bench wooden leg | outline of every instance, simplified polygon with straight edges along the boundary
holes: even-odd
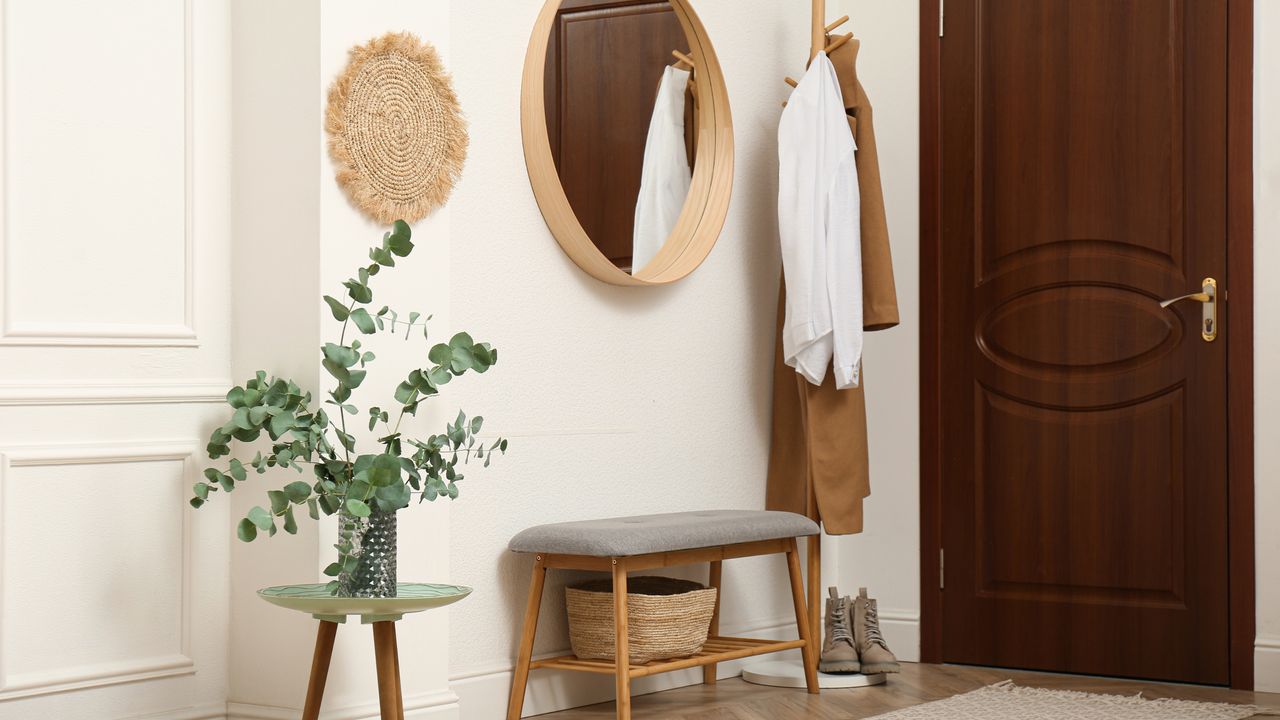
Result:
[[[324,692],[337,630],[337,623],[326,621],[320,621],[318,630],[311,671],[303,712],[302,720],[317,720],[322,702]]]
[[[709,628],[709,637],[715,637],[719,635],[719,625],[720,617],[722,577],[722,561],[714,560],[709,563],[709,587],[716,589],[717,593],[712,617]],[[704,684],[712,685],[716,683],[717,677],[717,665],[713,663],[703,667],[703,676]]]
[[[615,627],[615,673],[616,695],[616,720],[631,720],[631,696],[630,692],[627,584],[627,573],[625,561],[615,558],[613,568],[614,613]]]
[[[806,683],[809,693],[816,695],[819,691],[817,675],[815,644],[811,631],[809,614],[805,596],[797,545],[793,538],[789,544],[786,555],[797,625],[800,638],[806,642],[802,649],[802,654]]]
[[[822,585],[821,558],[821,535],[810,536],[807,540],[807,571],[809,626],[816,635],[823,626],[823,620],[822,613],[825,594]],[[818,660],[818,652],[813,652],[813,664],[816,672]]]
[[[539,555],[535,558],[515,670],[514,670],[507,715],[507,720],[520,720],[522,713],[529,673],[534,641],[536,632],[546,572],[543,556]]]

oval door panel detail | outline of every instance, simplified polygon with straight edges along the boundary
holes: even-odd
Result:
[[[978,345],[990,360],[1013,370],[1054,370],[1104,373],[1124,370],[1156,359],[1176,347],[1183,334],[1176,314],[1161,309],[1153,298],[1134,290],[1100,285],[1074,285],[1034,289],[1014,297],[994,309],[977,324],[976,337]]]

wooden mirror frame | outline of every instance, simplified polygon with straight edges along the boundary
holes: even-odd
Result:
[[[521,101],[521,127],[526,164],[532,188],[547,225],[564,252],[583,270],[603,282],[624,286],[650,286],[671,283],[688,275],[702,263],[716,242],[724,225],[732,190],[734,167],[733,130],[726,83],[711,41],[688,0],[669,0],[684,30],[697,66],[693,76],[699,107],[696,116],[698,148],[689,194],[671,236],[651,261],[635,275],[622,271],[601,253],[578,220],[562,187],[551,150],[546,120],[544,89],[546,55],[560,0],[547,0],[535,23],[524,64]]]

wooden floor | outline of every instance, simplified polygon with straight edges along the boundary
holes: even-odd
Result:
[[[1234,691],[1221,688],[1159,683],[962,666],[904,663],[902,673],[890,676],[887,684],[868,688],[823,691],[820,695],[809,695],[804,691],[751,685],[739,679],[723,680],[714,686],[699,685],[637,697],[633,701],[633,720],[849,720],[869,717],[897,709],[952,696],[1007,679],[1024,686],[1131,695],[1141,691],[1146,698],[1171,698],[1257,705],[1280,709],[1280,694]],[[539,720],[603,720],[615,717],[613,702],[543,715]]]

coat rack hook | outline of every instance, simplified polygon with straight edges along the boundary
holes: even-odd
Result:
[[[835,39],[823,49],[828,55],[836,49],[842,46],[853,38],[853,33],[848,33]]]
[[[692,57],[678,50],[673,50],[672,55],[679,61],[687,65],[690,70],[693,70],[696,66]]]
[[[825,31],[828,35],[837,28],[850,20],[849,15],[844,15],[844,16],[825,26]]]

